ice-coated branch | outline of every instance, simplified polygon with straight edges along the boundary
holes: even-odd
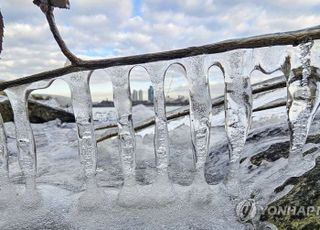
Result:
[[[0,90],[3,90],[9,87],[41,80],[55,78],[70,73],[86,70],[92,70],[108,68],[114,66],[134,65],[159,61],[164,60],[171,60],[179,58],[182,58],[204,54],[211,54],[220,53],[237,49],[245,49],[265,47],[270,46],[293,45],[295,46],[307,39],[314,39],[312,40],[320,39],[320,26],[305,29],[281,33],[276,33],[244,38],[227,40],[207,45],[174,50],[169,51],[122,57],[94,60],[82,60],[79,64],[75,63],[72,65],[66,67],[31,75],[15,80],[5,82],[0,84]]]
[[[84,71],[86,69],[84,68],[73,65],[68,65],[68,66],[49,71],[47,71],[29,76],[17,79],[4,82],[0,83],[0,89],[1,91],[11,87],[13,87],[21,85],[35,82],[40,81],[44,79],[52,79],[56,77],[57,76],[61,76],[76,72]]]

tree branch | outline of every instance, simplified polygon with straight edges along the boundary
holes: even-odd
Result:
[[[259,36],[255,36],[246,38],[228,40],[208,45],[168,51],[139,55],[106,59],[94,60],[81,60],[80,63],[74,63],[70,66],[36,74],[21,78],[16,80],[0,83],[0,90],[4,90],[6,88],[22,84],[35,82],[36,81],[54,78],[70,73],[87,70],[92,70],[108,68],[114,66],[133,65],[166,60],[171,60],[204,54],[211,54],[224,52],[239,49],[245,49],[265,47],[269,46],[292,45],[296,45],[308,39],[320,39],[320,26],[318,26],[302,30],[280,33],[276,33]],[[63,48],[63,43],[59,45]],[[59,42],[63,39],[59,40]]]
[[[21,78],[0,83],[0,91],[2,91],[8,88],[25,84],[30,83],[31,83],[43,80],[56,78],[57,76],[61,76],[69,74],[74,72],[85,71],[86,69],[84,68],[72,65],[70,65],[65,67],[56,69],[55,70],[47,71],[29,76]]]
[[[2,47],[4,32],[4,26],[3,17],[0,10],[0,54],[2,51]]]
[[[60,49],[62,52],[72,64],[76,65],[80,65],[82,61],[82,60],[72,53],[67,46],[61,36],[55,22],[53,11],[54,11],[54,7],[50,6],[49,6],[47,11],[45,12],[46,18],[53,36],[60,48]]]

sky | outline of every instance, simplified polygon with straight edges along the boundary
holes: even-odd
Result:
[[[207,44],[227,39],[276,32],[300,29],[320,24],[320,0],[267,0],[263,1],[251,0],[70,0],[71,10],[55,9],[56,21],[62,36],[72,52],[82,58],[91,59],[124,56]],[[38,7],[33,4],[31,0],[1,0],[0,6],[5,22],[4,50],[0,60],[0,80],[9,80],[22,77],[42,71],[62,67],[67,60],[61,53],[51,34],[43,14]],[[91,88],[93,100],[112,99],[111,83],[103,70],[95,72],[91,80]],[[131,87],[146,90],[150,84],[148,76],[137,68],[135,76],[131,78]],[[185,94],[187,83],[185,79],[178,77],[173,80],[165,80],[172,83],[170,89],[177,94]],[[40,92],[69,95],[69,91],[66,84],[59,80],[52,85],[48,90]],[[213,81],[211,89],[213,95],[222,87],[217,84],[219,77]]]

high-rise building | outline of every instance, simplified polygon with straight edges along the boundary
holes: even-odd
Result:
[[[133,90],[133,92],[131,96],[132,101],[137,101],[138,99],[138,91],[137,90]]]
[[[138,99],[139,101],[143,101],[143,91],[141,89],[139,90]]]
[[[153,104],[154,100],[154,90],[152,86],[150,86],[148,90],[148,101],[152,102]]]

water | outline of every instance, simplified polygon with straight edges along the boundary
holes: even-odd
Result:
[[[94,107],[92,108],[93,112],[93,120],[97,122],[102,122],[106,123],[115,124],[117,120],[116,110],[115,107]],[[181,108],[181,106],[166,106],[166,111],[168,112]],[[147,108],[151,110],[153,110],[153,106],[148,106]]]

